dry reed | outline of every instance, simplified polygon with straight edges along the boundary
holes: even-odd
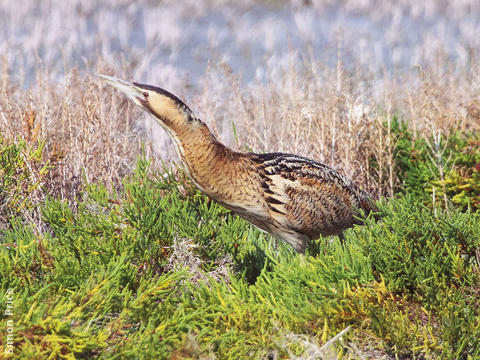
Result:
[[[397,181],[394,154],[395,140],[391,132],[391,122],[394,115],[407,123],[417,137],[430,139],[459,130],[479,131],[480,125],[480,106],[479,67],[476,62],[467,69],[457,69],[447,60],[438,66],[403,74],[385,74],[382,79],[369,82],[366,74],[346,69],[340,61],[335,69],[311,61],[300,70],[293,66],[279,77],[244,85],[226,64],[209,67],[199,91],[185,89],[186,101],[203,119],[223,142],[239,150],[292,152],[316,159],[336,168],[368,191],[375,197],[392,195]],[[25,90],[11,79],[4,60],[1,76],[0,132],[4,138],[22,138],[31,143],[44,138],[46,154],[56,160],[57,164],[48,181],[49,192],[67,199],[75,197],[83,182],[103,181],[117,188],[121,185],[122,178],[133,171],[136,157],[145,149],[148,156],[157,164],[162,160],[176,160],[173,149],[160,127],[145,122],[146,116],[123,96],[102,84],[95,77],[93,73],[81,74],[75,69],[70,70],[63,86],[49,80],[46,74],[38,70],[35,86]],[[97,66],[98,71],[113,74],[114,70],[100,60]],[[131,79],[127,67],[115,74],[121,77]],[[378,165],[374,170],[370,165],[373,158]]]

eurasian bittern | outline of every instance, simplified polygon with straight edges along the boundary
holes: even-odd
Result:
[[[208,196],[256,226],[291,245],[297,252],[304,253],[308,241],[317,238],[321,235],[341,235],[344,230],[358,222],[355,218],[361,208],[366,213],[377,210],[368,195],[336,171],[321,163],[301,156],[283,153],[271,153],[263,154],[235,152],[218,141],[206,125],[178,97],[163,89],[149,85],[137,83],[132,84],[109,76],[98,75],[103,79],[130,97],[136,104],[153,116],[172,138],[180,158],[187,173],[199,189]]]

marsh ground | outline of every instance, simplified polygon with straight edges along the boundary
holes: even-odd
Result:
[[[333,358],[376,358],[475,359],[480,357],[479,277],[480,131],[480,4],[475,1],[284,1],[240,2],[212,1],[49,1],[0,2],[1,64],[0,79],[0,248],[2,329],[0,335],[2,346],[23,358],[193,358]],[[325,162],[351,178],[381,201],[384,221],[349,230],[344,244],[324,238],[312,244],[303,259],[203,197],[175,166],[174,150],[166,135],[127,100],[96,81],[96,71],[162,86],[180,95],[224,143],[239,150],[295,152]],[[331,346],[321,347],[346,327],[350,330]],[[15,312],[6,315],[11,289]]]

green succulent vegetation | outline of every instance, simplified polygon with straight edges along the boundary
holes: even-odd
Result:
[[[83,196],[72,202],[32,196],[54,165],[41,145],[32,148],[21,142],[0,142],[0,186],[2,225],[0,240],[0,327],[5,334],[8,321],[13,321],[13,352],[17,358],[109,359],[198,358],[238,359],[255,358],[347,358],[378,357],[430,359],[480,359],[480,263],[479,162],[478,138],[471,134],[456,133],[439,141],[443,152],[436,157],[428,140],[418,140],[397,121],[393,129],[399,182],[396,197],[379,203],[383,218],[379,223],[368,217],[364,225],[347,230],[343,243],[337,238],[323,238],[309,244],[306,256],[299,256],[283,243],[274,240],[199,193],[180,171],[169,169],[153,172],[144,158],[138,161],[135,174],[125,179],[121,191],[108,190],[103,183],[84,184]],[[10,292],[13,296],[11,315],[5,316]],[[30,221],[38,208],[41,213],[41,222]],[[0,339],[2,349],[8,347],[7,338],[3,333]],[[343,329],[348,329],[341,338],[335,338]],[[440,173],[438,162],[445,164]]]
[[[397,192],[403,194],[409,193],[419,200],[423,199],[425,203],[438,205],[443,207],[454,206],[463,210],[472,209],[480,209],[480,138],[478,133],[471,133],[453,132],[447,136],[438,134],[429,139],[421,138],[416,138],[407,125],[394,118],[392,129],[393,137],[396,143],[395,154],[398,181]]]

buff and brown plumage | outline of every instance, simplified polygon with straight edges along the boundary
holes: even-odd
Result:
[[[173,139],[177,151],[187,173],[201,191],[211,198],[256,226],[291,245],[297,252],[304,253],[308,241],[323,235],[341,235],[344,230],[356,223],[355,216],[360,208],[367,213],[377,210],[368,195],[350,181],[328,166],[307,158],[296,155],[281,153],[258,154],[235,152],[218,141],[203,122],[177,97],[163,89],[149,85],[136,83],[132,84],[109,76],[98,75],[104,80],[122,91],[138,105],[151,114]]]

